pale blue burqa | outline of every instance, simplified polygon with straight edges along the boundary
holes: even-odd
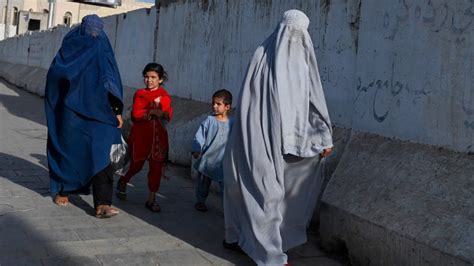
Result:
[[[224,158],[224,180],[225,240],[230,243],[237,242],[244,251],[259,265],[282,265],[287,263],[286,250],[306,242],[306,229],[315,207],[321,187],[322,179],[322,166],[325,160],[320,158],[320,153],[325,149],[333,146],[331,125],[318,70],[313,44],[307,29],[309,25],[309,19],[302,11],[290,10],[285,12],[282,20],[274,32],[255,52],[250,62],[237,105],[235,120]]]

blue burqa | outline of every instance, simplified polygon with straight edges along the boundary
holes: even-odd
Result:
[[[45,110],[47,119],[48,133],[47,152],[52,194],[77,191],[88,187],[92,177],[107,167],[110,163],[110,153],[111,145],[121,141],[117,118],[109,102],[109,97],[113,96],[122,102],[122,86],[119,72],[111,45],[103,29],[103,22],[95,15],[90,15],[83,18],[81,25],[75,27],[64,37],[63,42],[48,71],[45,93]]]

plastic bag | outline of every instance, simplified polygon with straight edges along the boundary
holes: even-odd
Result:
[[[128,169],[130,161],[130,154],[127,142],[124,139],[122,135],[121,137],[121,143],[115,144],[114,143],[111,147],[110,156],[111,166],[114,170],[115,174],[120,175],[125,175]]]

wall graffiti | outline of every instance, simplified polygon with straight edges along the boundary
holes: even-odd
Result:
[[[439,32],[444,30],[452,33],[460,35],[464,34],[470,30],[474,29],[474,0],[460,0],[455,2],[448,0],[426,0],[422,1],[406,0],[399,0],[394,7],[384,13],[383,24],[383,28],[386,29],[385,38],[393,40],[400,29],[401,25],[407,25],[411,18],[425,26],[428,31],[435,32]]]
[[[359,85],[358,89],[360,93],[374,91],[372,100],[372,113],[374,120],[380,123],[384,122],[390,114],[390,110],[393,106],[393,103],[400,107],[404,94],[409,95],[414,105],[415,105],[422,99],[431,93],[433,89],[433,85],[430,81],[426,82],[420,89],[413,89],[406,83],[398,81],[386,79],[379,79],[368,82],[366,86]]]

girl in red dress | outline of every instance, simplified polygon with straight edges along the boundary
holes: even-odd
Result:
[[[160,205],[155,202],[155,195],[159,188],[165,164],[167,160],[169,146],[166,125],[171,120],[173,112],[171,105],[171,98],[165,89],[161,85],[167,78],[166,73],[161,65],[156,63],[151,63],[146,65],[143,71],[144,83],[146,88],[139,89],[135,92],[134,97],[131,117],[133,122],[128,141],[129,146],[131,153],[131,163],[128,172],[120,178],[117,187],[117,197],[122,200],[126,200],[126,187],[131,178],[141,170],[147,159],[149,163],[148,181],[149,195],[145,204],[146,208],[154,212],[158,212],[161,210]]]

